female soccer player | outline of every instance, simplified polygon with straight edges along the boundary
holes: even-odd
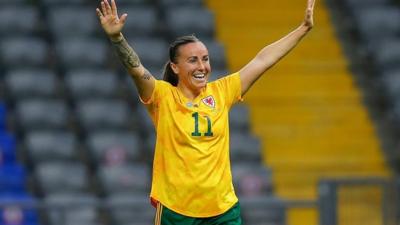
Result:
[[[185,36],[177,38],[175,42],[170,45],[169,52],[169,61],[165,64],[164,80],[156,80],[141,63],[137,54],[127,42],[121,32],[127,18],[127,14],[118,16],[115,0],[102,0],[101,7],[96,10],[103,29],[110,39],[114,48],[123,64],[135,82],[141,100],[147,109],[155,126],[157,135],[153,167],[152,185],[150,197],[153,204],[157,206],[156,217],[156,224],[169,225],[193,225],[197,224],[236,225],[241,225],[240,206],[233,189],[229,157],[229,140],[228,113],[231,106],[240,100],[258,78],[294,48],[299,42],[313,27],[313,12],[315,0],[308,0],[305,17],[300,26],[281,39],[263,48],[250,62],[237,72],[212,82],[207,82],[211,72],[210,59],[206,46],[194,36]]]

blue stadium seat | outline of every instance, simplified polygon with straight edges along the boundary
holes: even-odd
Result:
[[[23,193],[25,190],[25,184],[26,174],[24,169],[21,165],[17,164],[7,164],[0,166],[0,193]]]
[[[39,224],[38,219],[38,215],[37,211],[33,208],[28,206],[35,204],[35,199],[27,193],[23,193],[15,194],[17,193],[9,194],[0,193],[0,204],[8,206],[0,207],[0,225],[35,225]],[[20,204],[18,205],[14,203]]]
[[[15,163],[16,159],[16,141],[14,136],[6,132],[4,132],[0,131],[0,167],[5,164],[11,164]]]

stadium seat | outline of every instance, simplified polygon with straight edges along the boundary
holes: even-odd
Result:
[[[57,162],[49,161],[49,162],[36,163],[34,174],[40,190],[44,194],[56,193],[71,192],[84,192],[89,190],[90,184],[87,170],[84,164],[77,161],[73,162]]]
[[[8,5],[0,7],[0,30],[1,38],[12,35],[14,36],[25,35],[33,35],[38,31],[39,27],[39,11],[36,7],[28,5],[20,5],[14,4],[16,5]]]
[[[50,206],[47,212],[47,218],[51,225],[57,225],[61,224],[70,225],[84,224],[91,225],[100,225],[99,211],[97,207],[99,203],[99,199],[92,194],[88,193],[75,193],[68,192],[64,193],[53,193],[48,195],[44,198],[44,202]]]
[[[146,68],[159,68],[161,71],[162,66],[167,62],[168,56],[167,57],[168,49],[168,45],[164,39],[155,37],[144,38],[140,38],[132,37],[134,38],[127,40],[133,47],[139,56],[142,63]]]
[[[95,68],[104,68],[108,66],[108,59],[110,54],[111,54],[108,50],[108,46],[103,39],[85,37],[81,38],[77,37],[75,37],[68,39],[63,39],[56,42],[55,44],[57,55],[58,63],[64,70],[67,69],[86,68],[90,67]]]
[[[215,28],[214,17],[211,11],[204,8],[199,8],[187,7],[183,6],[181,7],[177,7],[167,8],[165,11],[165,21],[167,29],[168,34],[170,39],[174,39],[179,36],[188,35],[194,34],[201,39],[214,38],[214,32]]]
[[[230,132],[230,152],[231,160],[234,161],[243,161],[251,163],[257,162],[261,162],[261,144],[259,139],[250,133],[248,132],[237,132],[234,131]]]
[[[79,100],[90,98],[108,98],[115,97],[119,91],[119,77],[115,72],[111,70],[97,69],[92,69],[89,68],[85,69],[70,70],[65,73],[65,84],[67,88],[69,94],[75,99],[81,99]]]
[[[19,99],[31,97],[56,97],[59,89],[57,77],[55,73],[47,69],[17,69],[9,71],[5,74],[5,86],[8,94],[14,101],[18,101]]]
[[[72,132],[64,131],[60,131],[49,130],[45,131],[32,131],[25,134],[25,139],[24,143],[25,147],[25,153],[34,164],[45,162],[70,161],[78,159],[78,141],[76,136]]]
[[[0,225],[39,225],[39,216],[37,210],[28,206],[33,205],[37,202],[32,196],[26,193],[0,193],[0,203],[8,206],[0,207]],[[19,203],[28,207],[26,207],[15,205],[15,203]]]
[[[106,99],[98,98],[96,99],[84,100],[77,102],[76,109],[76,115],[80,124],[84,130],[89,131],[93,131],[103,129],[127,129],[131,128],[135,125],[133,120],[132,113],[128,105],[125,101],[118,99]]]
[[[232,162],[232,174],[235,191],[239,197],[253,197],[257,196],[259,197],[272,195],[272,180],[271,171],[262,164],[260,163],[254,163],[236,162]]]
[[[227,68],[225,52],[224,46],[221,43],[214,39],[206,39],[204,40],[200,40],[204,43],[208,50],[209,54],[210,63],[213,70],[226,70]]]
[[[135,132],[130,132],[112,131],[102,130],[104,131],[93,132],[89,133],[86,139],[86,145],[90,153],[91,157],[95,162],[97,164],[101,166],[110,166],[128,163],[136,162],[140,160],[142,155],[141,146],[142,144],[138,136]]]
[[[109,195],[119,193],[134,194],[140,193],[144,195],[150,191],[151,174],[148,165],[140,163],[133,164],[123,164],[112,166],[106,166],[100,167],[97,171],[97,175],[102,187],[104,192]]]
[[[12,164],[16,163],[16,140],[15,136],[5,131],[0,131],[0,167],[3,165],[8,164]]]
[[[246,224],[263,225],[283,225],[287,224],[286,217],[286,208],[284,203],[281,199],[274,197],[270,196],[266,196],[262,197],[258,196],[256,197],[244,197],[240,198],[240,202],[242,211],[241,215],[243,220]]]
[[[100,29],[101,27],[92,6],[87,6],[77,5],[75,6],[65,6],[53,7],[49,8],[48,13],[49,28],[53,36],[58,40],[67,38],[78,37],[87,37],[94,36],[100,33]]]
[[[19,164],[3,164],[5,165],[0,165],[0,194],[3,193],[21,193],[25,192],[25,184],[26,174],[25,170],[23,166]]]
[[[164,8],[167,7],[188,6],[193,7],[197,7],[199,8],[204,6],[203,0],[160,0],[158,1],[160,6],[160,7]]]
[[[39,38],[28,36],[25,37],[11,37],[3,39],[0,44],[0,60],[3,65],[8,69],[17,68],[29,68],[43,66],[48,62],[49,52],[49,44],[45,41]]]
[[[154,223],[155,209],[150,203],[150,200],[148,196],[144,194],[137,195],[133,194],[120,193],[118,194],[113,194],[107,197],[105,201],[110,208],[110,212],[113,224],[132,225],[141,225],[150,224]]]
[[[79,6],[85,5],[86,2],[87,4],[87,0],[40,0],[41,5],[46,6],[44,7],[48,8],[56,6],[68,6],[81,5]]]
[[[151,37],[156,36],[159,32],[159,21],[158,15],[156,9],[152,6],[139,6],[123,6],[119,7],[119,12],[128,14],[128,19],[124,26],[124,34],[128,37]]]
[[[240,104],[235,104],[231,109],[229,113],[229,122],[230,130],[234,131],[235,132],[249,132],[250,130],[249,126],[250,122],[250,117],[249,110],[247,106],[247,105],[239,103]]]
[[[64,129],[68,128],[69,124],[69,110],[67,105],[63,100],[51,99],[41,99],[25,99],[20,101],[16,103],[16,117],[17,125],[22,131],[26,131],[34,129]]]
[[[374,61],[375,65],[379,72],[391,71],[400,69],[400,37],[396,38],[386,38],[380,41],[375,46],[372,51],[372,57]],[[400,24],[399,26],[399,32],[400,30]]]

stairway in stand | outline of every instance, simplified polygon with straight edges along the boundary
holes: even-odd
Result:
[[[260,79],[245,96],[245,101],[250,107],[253,132],[263,140],[263,160],[273,171],[275,193],[282,198],[294,200],[317,200],[317,185],[320,178],[331,177],[388,177],[390,173],[385,161],[376,132],[366,109],[362,102],[362,94],[355,84],[351,75],[347,68],[347,61],[336,38],[327,10],[322,1],[317,1],[315,15],[315,27],[292,52]],[[275,1],[255,0],[251,1],[239,0],[208,0],[207,5],[215,13],[218,40],[225,44],[230,71],[237,71],[253,58],[262,47],[279,39],[300,25],[304,15],[307,0],[283,0]],[[376,190],[368,189],[358,189],[356,196],[353,191],[343,190],[338,196],[348,196],[339,202],[340,224],[358,224],[381,225],[380,198]],[[318,225],[318,213],[316,209],[291,209],[288,213],[288,225]],[[360,199],[370,199],[369,207],[365,207]],[[350,216],[345,213],[347,208],[352,209]]]

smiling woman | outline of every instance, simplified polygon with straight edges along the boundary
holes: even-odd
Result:
[[[229,134],[228,117],[230,108],[239,101],[256,80],[266,71],[292,50],[313,26],[313,18],[314,0],[308,0],[306,13],[303,21],[299,27],[281,39],[272,44],[265,47],[246,65],[239,71],[212,82],[208,81],[211,70],[209,53],[205,45],[195,36],[188,36],[178,37],[169,47],[169,60],[165,65],[163,80],[156,80],[141,63],[139,57],[127,42],[121,32],[127,18],[127,14],[118,15],[115,1],[102,0],[100,9],[96,9],[102,27],[110,39],[120,59],[136,84],[140,98],[153,121],[157,134],[153,165],[153,176],[150,197],[157,210],[155,218],[156,224],[169,225],[201,224],[230,225],[241,225],[240,205],[233,188],[229,157]]]

